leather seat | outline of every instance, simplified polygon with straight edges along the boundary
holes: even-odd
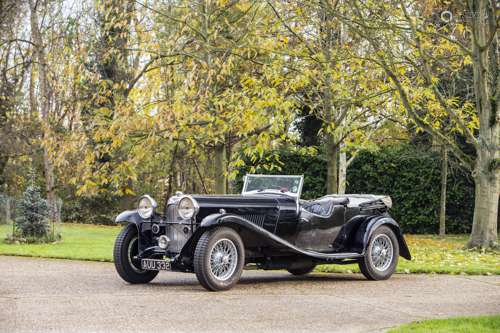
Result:
[[[302,208],[311,213],[318,215],[325,216],[325,217],[330,216],[332,212],[335,205],[346,205],[349,203],[349,199],[346,197],[326,197],[320,199],[308,202],[302,205]]]
[[[349,202],[349,198],[347,197],[331,197],[329,198],[333,199],[333,205],[342,205],[346,206]]]

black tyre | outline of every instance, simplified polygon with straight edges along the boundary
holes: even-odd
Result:
[[[384,280],[390,278],[396,268],[399,257],[399,245],[396,237],[393,231],[388,226],[382,226],[377,228],[371,236],[364,256],[359,263],[359,267],[362,273],[367,279],[374,280]]]
[[[298,276],[304,275],[308,274],[312,272],[316,266],[315,264],[312,264],[310,265],[298,268],[288,268],[287,271],[293,275]]]
[[[245,258],[244,245],[240,237],[236,231],[230,228],[222,227],[206,231],[200,238],[197,244],[194,255],[194,269],[198,280],[203,287],[211,291],[217,291],[228,290],[239,281],[243,269]]]
[[[134,260],[134,256],[138,255],[138,236],[137,227],[133,224],[127,224],[121,231],[117,237],[114,248],[114,262],[116,270],[122,279],[132,284],[147,283],[154,279],[157,275],[159,271],[149,271],[141,269],[138,260]]]

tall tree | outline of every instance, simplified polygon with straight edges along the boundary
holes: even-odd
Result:
[[[129,99],[129,95],[138,78],[134,77],[133,64],[129,51],[129,47],[131,40],[131,27],[134,14],[135,2],[131,0],[122,0],[102,1],[95,1],[92,13],[96,16],[94,30],[97,34],[85,41],[88,45],[85,53],[79,55],[83,70],[80,88],[81,99],[80,106],[81,117],[86,143],[83,147],[78,147],[85,158],[86,163],[80,169],[77,176],[84,181],[79,181],[81,194],[102,195],[114,193],[121,195],[131,194],[131,183],[133,175],[128,178],[122,173],[122,177],[112,176],[118,173],[117,169],[122,163],[126,163],[127,155],[122,144],[116,142],[117,128],[113,124],[116,119],[131,112],[132,105]]]
[[[208,150],[213,167],[215,193],[226,193],[228,181],[231,171],[228,167],[233,160],[234,149],[242,141],[253,140],[254,146],[251,150],[262,154],[265,146],[272,140],[269,132],[283,132],[291,103],[278,89],[286,90],[287,83],[283,78],[281,59],[273,59],[266,48],[272,45],[266,30],[269,11],[258,1],[221,1],[202,0],[183,2],[184,6],[174,6],[166,5],[155,10],[165,23],[163,28],[176,43],[170,43],[158,46],[161,51],[150,51],[154,56],[178,59],[179,63],[177,71],[185,74],[166,103],[155,104],[169,114],[174,114],[176,129],[169,133],[171,138],[186,142],[195,150]]]
[[[467,5],[455,3],[452,9],[456,18],[465,18],[465,22],[456,21],[445,25],[438,25],[426,13],[434,8],[431,2],[381,1],[377,3],[355,1],[350,4],[348,15],[333,15],[347,24],[352,31],[370,45],[371,53],[365,58],[383,69],[398,94],[400,105],[414,123],[432,135],[443,144],[470,170],[475,181],[475,204],[473,225],[469,246],[489,247],[496,243],[499,193],[499,116],[497,100],[499,93],[499,62],[497,42],[498,18],[495,6],[491,1],[468,1]],[[475,101],[464,100],[444,89],[441,78],[444,74],[451,75],[469,64],[473,67],[474,77],[473,82]],[[456,141],[456,133],[462,134],[475,149],[475,158],[468,155]],[[441,127],[443,121],[449,121],[451,126]]]
[[[288,55],[287,68],[293,69],[302,85],[298,91],[301,102],[307,104],[316,118],[322,120],[322,133],[327,163],[327,174],[326,181],[328,193],[337,193],[339,188],[339,158],[344,141],[357,129],[369,127],[379,122],[383,114],[376,111],[377,102],[384,98],[387,92],[385,85],[376,85],[379,74],[370,63],[360,61],[360,56],[364,51],[364,47],[357,42],[358,37],[347,34],[346,27],[342,25],[342,21],[336,20],[333,13],[344,10],[343,1],[321,1],[316,2],[302,1],[294,1],[279,3],[268,1],[268,5],[272,8],[280,23],[283,27],[281,33],[289,41],[282,52]],[[341,175],[345,176],[346,164]]]
[[[18,113],[16,111],[22,103],[20,98],[25,80],[25,75],[30,64],[29,53],[30,42],[22,38],[22,33],[19,27],[23,16],[21,13],[22,3],[12,0],[2,0],[0,3],[0,186],[4,185],[5,181],[4,171],[10,158],[25,150],[25,145],[21,144],[18,128],[26,124],[22,121],[21,117],[17,118]]]
[[[474,76],[474,85],[476,108],[479,120],[479,129],[474,141],[477,155],[473,172],[475,177],[476,186],[475,191],[475,207],[472,231],[469,242],[469,246],[474,247],[478,246],[488,247],[497,242],[498,215],[500,176],[500,102],[500,54],[498,42],[498,28],[499,20],[497,4],[493,1],[481,0],[468,0],[468,7],[470,17],[468,24],[472,32],[471,38],[472,60]]]
[[[49,207],[49,217],[51,221],[55,221],[57,213],[55,187],[55,179],[54,170],[49,148],[51,130],[50,111],[50,91],[48,75],[48,65],[46,55],[45,45],[42,35],[39,20],[39,11],[44,15],[47,7],[45,2],[32,0],[29,0],[31,37],[32,37],[34,57],[36,59],[39,91],[39,102],[37,103],[41,117],[43,138],[42,144],[43,154],[43,159],[45,182],[45,187],[47,198],[47,203]]]

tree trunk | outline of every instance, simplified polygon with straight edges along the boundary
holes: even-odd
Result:
[[[469,241],[468,247],[472,248],[477,247],[485,248],[493,246],[497,241],[497,227],[499,191],[498,177],[495,177],[489,169],[490,165],[488,162],[490,159],[483,156],[478,156],[477,165],[477,173],[475,176],[475,201],[473,223],[472,230]]]
[[[346,187],[347,165],[346,151],[343,149],[344,145],[342,142],[340,145],[339,151],[340,149],[339,156],[339,162],[338,183],[338,193],[341,194],[345,194]]]
[[[38,15],[36,6],[41,4],[34,0],[30,0],[30,20],[31,34],[34,44],[34,51],[38,67],[38,77],[41,101],[40,106],[40,111],[42,119],[43,143],[43,158],[45,182],[47,201],[49,208],[49,216],[51,224],[55,222],[57,214],[56,199],[54,185],[55,184],[53,166],[51,161],[48,147],[50,136],[49,105],[49,92],[47,72],[47,64],[45,55],[43,42],[38,23]]]
[[[214,172],[215,170],[215,193],[220,194],[227,194],[226,185],[227,181],[226,180],[226,169],[225,171],[226,163],[226,152],[225,145],[222,143],[215,145]]]
[[[328,135],[326,144],[327,172],[327,194],[332,194],[337,193],[338,187],[338,146],[335,141],[332,135]]]
[[[331,50],[336,42],[335,37],[335,33],[331,24],[331,18],[325,9],[329,7],[326,1],[322,0],[319,7],[319,14],[321,18],[321,23],[319,28],[322,33],[320,42],[321,46],[321,51],[325,59],[322,70],[325,74],[325,81],[321,96],[323,112],[323,128],[327,129],[325,146],[326,150],[327,170],[326,184],[327,194],[337,193],[338,189],[338,145],[333,132],[336,126],[336,120],[332,92],[331,88],[333,84],[332,69],[334,66],[332,58]]]
[[[7,164],[9,160],[9,157],[0,153],[0,190],[4,190],[2,188],[5,183],[4,171]]]
[[[30,116],[33,120],[36,116],[38,108],[37,104],[35,88],[35,68],[36,67],[32,66],[30,72],[29,93]]]
[[[446,218],[446,200],[447,184],[448,162],[448,155],[446,147],[443,144],[441,147],[442,154],[441,177],[441,190],[440,203],[439,226],[439,235],[444,236],[446,232],[445,224]]]
[[[226,160],[225,167],[227,172],[226,181],[226,193],[234,193],[228,175],[232,172],[232,169],[230,169],[230,163],[232,159],[232,148],[233,148],[230,141],[226,139],[226,154],[225,158]]]
[[[339,159],[338,182],[338,194],[345,194],[346,187],[347,167],[347,162],[345,148],[345,144],[342,140],[339,144]],[[346,41],[347,35],[347,28],[342,21],[340,22],[339,31],[339,39],[338,41],[339,47],[342,47]],[[341,69],[342,72],[348,72],[349,68],[342,62]],[[348,110],[344,110],[345,106],[340,107],[340,114]],[[340,9],[344,4],[344,0],[339,0]],[[344,85],[344,78],[342,75],[341,80],[341,84]],[[339,125],[344,128],[344,120]]]
[[[9,198],[7,198],[5,203],[6,213],[6,218],[5,220],[7,224],[14,223],[12,218],[11,217],[11,199]]]
[[[500,133],[500,103],[497,102],[500,97],[500,75],[496,42],[496,38],[492,38],[497,31],[489,28],[496,19],[495,9],[490,7],[489,0],[469,0],[469,10],[474,14],[471,18],[474,84],[476,107],[479,118],[479,136],[477,148],[476,166],[473,174],[475,179],[475,204],[472,231],[469,240],[468,247],[480,247],[485,248],[494,245],[497,241],[497,235],[499,188],[499,170],[500,150],[498,149]]]
[[[13,108],[10,102],[11,98],[11,92],[8,86],[7,87],[8,83],[5,83],[5,86],[0,86],[0,130],[2,130],[0,134],[4,134],[3,130],[7,123],[7,116],[8,112]],[[5,182],[4,174],[4,170],[8,162],[9,158],[8,154],[5,139],[5,141],[0,143],[0,191],[2,186]]]

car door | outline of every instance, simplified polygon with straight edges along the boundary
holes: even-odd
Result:
[[[314,213],[302,207],[300,211],[299,219],[297,229],[297,234],[295,240],[295,245],[302,249],[323,252],[331,252],[333,243],[345,221],[345,215],[346,209],[344,205],[332,204],[330,211],[326,214],[323,215]]]

